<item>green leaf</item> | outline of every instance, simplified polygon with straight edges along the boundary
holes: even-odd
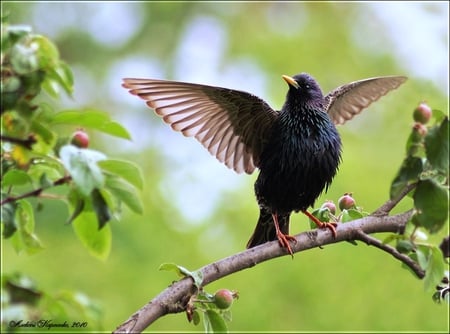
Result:
[[[110,225],[106,225],[103,229],[98,229],[98,224],[96,215],[91,212],[83,212],[74,220],[72,225],[77,236],[82,243],[88,250],[90,254],[102,260],[106,260],[110,253],[112,240]]]
[[[24,171],[23,170],[11,169],[4,174],[2,178],[2,188],[8,187],[11,186],[17,186],[24,185],[30,183],[32,181],[29,175]]]
[[[200,322],[200,315],[198,311],[196,310],[194,310],[192,314],[192,318],[193,324],[197,326]]]
[[[43,247],[39,239],[34,233],[34,225],[35,225],[33,209],[31,204],[26,200],[21,200],[16,202],[17,206],[15,214],[15,220],[17,228],[17,232],[11,237],[11,241],[14,247],[17,252],[25,251],[29,255],[35,254],[37,252],[43,249]]]
[[[100,169],[97,164],[98,161],[106,159],[106,156],[102,153],[94,150],[78,148],[72,145],[64,145],[61,149],[59,154],[64,165],[70,174],[74,182],[77,186],[81,193],[87,196],[91,193],[94,188],[102,188],[104,183],[104,177]]]
[[[424,285],[425,291],[430,291],[434,289],[441,281],[445,274],[445,265],[443,255],[439,247],[435,246],[430,246],[430,255],[427,268],[424,280]]]
[[[447,188],[441,185],[432,179],[426,179],[419,182],[413,197],[414,199],[414,204],[417,212],[412,219],[413,223],[417,226],[422,226],[432,233],[439,231],[447,219],[448,215],[448,192]]]
[[[185,275],[182,271],[182,269],[184,270],[186,270],[186,269],[173,263],[165,263],[161,264],[158,270],[163,271],[173,271],[180,277],[184,277]]]
[[[100,190],[96,189],[95,188],[92,192],[91,196],[93,208],[97,216],[98,224],[98,228],[100,229],[104,227],[107,222],[111,219],[111,213],[107,203],[102,194]]]
[[[63,62],[59,62],[58,66],[47,70],[47,75],[43,84],[44,87],[51,96],[56,95],[55,97],[60,93],[58,87],[62,87],[67,94],[71,96],[73,92],[73,75],[69,67]]]
[[[142,173],[139,167],[133,163],[129,162],[130,161],[107,159],[109,160],[103,160],[98,163],[99,166],[103,171],[108,172],[120,177],[129,182],[129,183],[142,190],[143,188],[143,178]]]
[[[405,186],[418,181],[420,173],[423,171],[423,166],[422,159],[417,157],[408,156],[403,162],[397,175],[394,179],[391,185],[390,194],[390,198],[392,199],[398,196]]]
[[[431,128],[425,138],[425,147],[427,158],[433,167],[444,173],[448,174],[449,164],[449,122],[448,118],[445,118],[442,123]]]
[[[365,215],[361,212],[356,209],[344,209],[342,212],[342,217],[341,219],[342,223],[343,223],[358,219],[363,218]]]
[[[57,47],[49,39],[44,36],[40,35],[34,35],[31,39],[31,45],[35,48],[40,70],[41,69],[48,69],[56,66],[59,60],[59,53]]]
[[[217,312],[215,310],[209,309],[207,310],[206,310],[204,314],[204,318],[205,332],[208,333],[227,333],[228,329],[225,321],[221,315]]]
[[[117,122],[111,120],[109,114],[105,112],[94,109],[85,109],[81,111],[77,110],[67,110],[57,113],[50,124],[68,124],[94,129],[120,138],[131,139],[131,137],[127,130]]]
[[[130,184],[122,179],[111,175],[107,175],[105,183],[105,187],[109,190],[111,194],[119,200],[126,204],[131,210],[139,214],[143,214],[143,208],[142,203],[137,193],[135,188]]]
[[[203,276],[201,271],[196,271],[192,272],[185,268],[185,267],[178,265],[174,263],[164,263],[160,265],[159,270],[162,271],[162,270],[167,271],[174,271],[178,276],[183,277],[187,276],[191,277],[194,281],[194,284],[199,288],[201,287],[203,280]]]

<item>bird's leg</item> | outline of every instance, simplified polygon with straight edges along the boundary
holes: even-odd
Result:
[[[327,228],[331,231],[334,238],[337,236],[336,229],[337,224],[333,222],[332,223],[326,222],[322,222],[317,218],[307,211],[306,210],[302,210],[302,214],[303,213],[307,216],[319,227],[317,228]]]
[[[292,236],[283,233],[280,229],[278,221],[278,216],[276,213],[272,213],[272,215],[276,231],[276,235],[281,246],[287,248],[288,251],[291,255],[293,258],[293,252],[290,246],[289,241],[293,241],[296,242],[297,240]]]

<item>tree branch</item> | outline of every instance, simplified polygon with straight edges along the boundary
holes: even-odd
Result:
[[[421,279],[425,277],[425,272],[420,266],[420,265],[413,260],[408,256],[399,252],[393,247],[389,245],[383,243],[379,240],[373,237],[368,235],[361,231],[356,231],[355,239],[365,242],[367,245],[371,245],[376,247],[390,254],[404,263],[415,273],[417,277]]]
[[[338,224],[336,229],[337,235],[335,239],[329,230],[316,229],[299,234],[295,236],[297,242],[292,245],[292,251],[296,253],[309,249],[339,242],[359,239],[381,248],[379,241],[375,242],[371,239],[365,238],[361,235],[383,232],[390,232],[397,233],[403,230],[414,211],[410,210],[406,212],[392,216],[369,216],[346,223]],[[115,330],[114,333],[132,333],[141,332],[157,319],[169,313],[176,313],[184,311],[189,298],[196,293],[192,278],[187,277],[174,283],[135,313]],[[289,255],[284,248],[280,247],[278,241],[272,241],[244,251],[207,265],[199,269],[203,277],[203,286],[228,275],[254,266],[262,262],[281,256]],[[402,261],[407,260],[395,252],[389,251],[393,256]]]
[[[41,187],[31,191],[18,196],[10,196],[6,198],[0,202],[0,206],[1,206],[7,203],[14,202],[21,199],[29,197],[38,197],[44,190],[50,188],[48,187]],[[61,185],[71,180],[71,176],[67,175],[53,182],[53,184],[49,187]]]
[[[374,216],[383,216],[388,214],[405,196],[417,186],[416,182],[408,185],[403,188],[396,198],[391,199],[386,202],[380,207],[371,214]]]

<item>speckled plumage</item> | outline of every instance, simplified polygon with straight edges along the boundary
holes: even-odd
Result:
[[[195,138],[218,160],[239,173],[251,173],[257,168],[261,169],[255,185],[255,192],[260,209],[260,216],[254,233],[247,245],[252,247],[267,241],[278,239],[283,247],[292,252],[289,245],[289,216],[294,211],[301,211],[310,216],[306,210],[330,184],[337,170],[340,159],[341,143],[335,125],[345,123],[382,96],[401,85],[407,78],[402,76],[377,77],[357,81],[338,87],[323,97],[320,87],[310,75],[304,73],[292,77],[282,76],[289,85],[286,101],[281,111],[274,110],[265,101],[250,93],[220,87],[155,79],[125,78],[123,85],[130,93],[143,99],[174,130]],[[334,234],[334,227],[317,221],[318,227],[330,227]]]
[[[314,80],[309,75],[303,74],[292,77],[297,82],[298,88],[290,85],[285,104],[281,110],[278,119],[274,122],[270,137],[261,155],[259,167],[260,173],[255,183],[255,192],[260,208],[260,216],[256,229],[247,246],[252,247],[265,242],[277,239],[272,214],[278,215],[280,229],[284,234],[288,234],[289,228],[289,217],[292,211],[302,211],[313,205],[316,199],[330,184],[337,171],[341,156],[341,141],[338,133],[334,125],[324,108],[324,98],[320,88]]]

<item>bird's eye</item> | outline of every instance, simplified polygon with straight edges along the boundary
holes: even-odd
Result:
[[[307,83],[305,86],[306,89],[309,89],[310,87],[309,83],[308,85]]]

